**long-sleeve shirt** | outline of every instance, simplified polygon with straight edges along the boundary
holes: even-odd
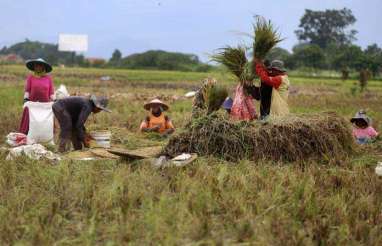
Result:
[[[52,101],[52,99],[54,92],[54,88],[51,76],[47,75],[42,77],[38,77],[31,75],[30,74],[27,78],[25,86],[25,91],[24,98],[31,100],[29,101],[43,102],[47,102]]]
[[[285,115],[289,113],[289,107],[287,102],[289,93],[290,82],[286,73],[282,73],[278,75],[274,76],[270,75],[264,65],[260,63],[256,63],[256,72],[263,84],[273,87],[271,94],[271,98],[270,111],[272,115],[280,116]]]
[[[88,98],[82,97],[74,97],[74,96],[58,100],[57,103],[61,109],[65,110],[71,117],[72,119],[72,126],[73,130],[75,130],[78,136],[79,140],[83,141],[85,138],[85,129],[84,125],[87,119],[92,112],[95,106],[94,105]]]
[[[267,70],[263,64],[257,63],[256,66],[256,72],[259,77],[260,77],[261,81],[267,85],[274,87],[276,89],[278,89],[282,82],[282,77],[285,75],[283,74],[275,76],[269,76]]]
[[[54,88],[52,79],[50,75],[46,75],[41,77],[37,77],[31,74],[27,77],[25,85],[24,95],[24,99],[27,99],[34,102],[48,102],[52,101],[54,92]],[[19,132],[26,134],[28,134],[29,130],[29,112],[27,107],[23,109],[22,119],[20,123]]]

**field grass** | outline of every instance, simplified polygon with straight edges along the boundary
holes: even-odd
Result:
[[[127,162],[123,161],[63,161],[57,166],[45,161],[34,161],[22,158],[12,161],[5,161],[6,152],[0,151],[0,245],[119,245],[123,244],[206,245],[244,243],[262,245],[382,245],[382,180],[375,175],[374,170],[377,161],[382,161],[382,143],[378,142],[371,146],[357,149],[357,153],[342,160],[330,161],[308,161],[295,163],[251,162],[247,160],[233,163],[210,157],[202,157],[190,166],[160,170],[154,169],[148,161]],[[157,95],[171,105],[169,114],[178,128],[184,126],[191,114],[191,101],[182,97],[184,93],[198,85],[201,79],[209,75],[215,76],[232,91],[235,84],[229,76],[224,73],[215,74],[168,72],[65,68],[57,68],[53,75],[56,86],[64,82],[71,92],[108,94],[111,98],[111,114],[102,113],[89,118],[87,128],[111,129],[114,143],[132,148],[165,144],[167,140],[154,135],[144,135],[137,132],[140,121],[146,116],[142,104]],[[349,119],[359,108],[365,108],[374,119],[374,127],[382,130],[382,82],[370,81],[369,90],[361,94],[352,92],[355,80],[344,82],[334,79],[292,77],[290,104],[293,114],[332,111]],[[17,129],[21,115],[23,82],[27,72],[22,66],[0,66],[0,135],[4,136],[9,132]],[[105,82],[98,78],[105,75],[111,76],[113,80]]]

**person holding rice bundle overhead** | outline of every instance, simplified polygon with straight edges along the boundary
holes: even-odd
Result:
[[[42,103],[53,101],[54,91],[54,87],[53,83],[52,78],[49,74],[52,70],[52,66],[42,59],[41,58],[37,59],[33,59],[26,62],[26,67],[34,73],[28,75],[25,86],[24,99],[24,103],[28,101],[37,102],[44,102]],[[28,107],[25,107],[23,113],[21,123],[20,122],[19,132],[27,135],[29,131],[29,112]]]
[[[261,81],[267,85],[272,86],[272,88],[270,112],[272,116],[283,116],[289,114],[289,110],[288,101],[290,82],[288,76],[284,67],[284,63],[280,60],[275,60],[271,62],[269,69],[266,68],[262,61],[257,59],[255,63],[255,69],[258,76],[260,77]]]
[[[271,62],[270,66],[265,66],[263,61],[264,61],[270,51],[279,43],[283,40],[277,30],[270,21],[260,16],[256,16],[256,22],[254,25],[254,40],[253,45],[254,53],[253,66],[252,68],[260,78],[262,84],[267,85],[272,87],[272,91],[265,94],[261,99],[266,103],[267,97],[271,97],[270,104],[270,115],[275,116],[281,116],[289,114],[289,108],[287,103],[289,92],[289,87],[290,83],[285,69],[284,64],[281,60],[275,60]],[[267,105],[269,108],[269,100],[268,102],[262,115],[266,120],[268,112]]]
[[[163,113],[168,110],[169,106],[164,103],[160,100],[159,99],[155,99],[144,105],[144,109],[150,112],[146,119],[142,122],[140,126],[140,130],[143,132],[157,132],[163,135],[168,135],[172,134],[175,130],[175,128],[170,118]]]

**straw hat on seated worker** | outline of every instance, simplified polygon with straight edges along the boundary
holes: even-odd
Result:
[[[163,135],[167,135],[172,134],[175,130],[175,129],[169,117],[164,114],[164,111],[167,111],[170,107],[164,103],[160,100],[158,99],[154,99],[144,105],[144,109],[150,112],[146,119],[142,122],[140,126],[140,130],[143,132],[157,132]]]

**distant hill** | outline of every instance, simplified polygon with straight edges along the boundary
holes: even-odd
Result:
[[[132,69],[149,69],[166,70],[189,71],[195,71],[204,72],[210,70],[211,66],[201,62],[197,56],[193,54],[187,54],[175,52],[168,52],[160,50],[151,50],[149,51],[130,55],[121,59],[120,64],[121,67]]]
[[[24,42],[17,43],[11,46],[0,49],[0,57],[5,56],[14,55],[20,57],[25,60],[42,57],[43,58],[53,65],[58,65],[60,64],[69,65],[105,67],[113,67],[133,69],[146,69],[165,70],[188,71],[206,72],[212,68],[212,66],[202,63],[196,55],[190,54],[186,54],[175,52],[168,52],[160,50],[152,50],[142,53],[133,54],[123,58],[117,56],[113,58],[108,62],[98,63],[93,63],[81,55],[77,55],[73,52],[63,52],[58,50],[58,45],[56,44],[44,43],[36,41],[25,40]]]
[[[58,51],[58,45],[54,44],[46,43],[35,41],[26,40],[23,42],[17,43],[9,47],[3,47],[0,51],[0,55],[8,55],[12,54],[17,55],[24,59],[24,60],[42,57],[43,58],[53,65],[63,64],[68,65],[73,65],[75,64],[80,65],[84,63],[84,57],[81,55],[76,55],[72,52],[66,52]]]

